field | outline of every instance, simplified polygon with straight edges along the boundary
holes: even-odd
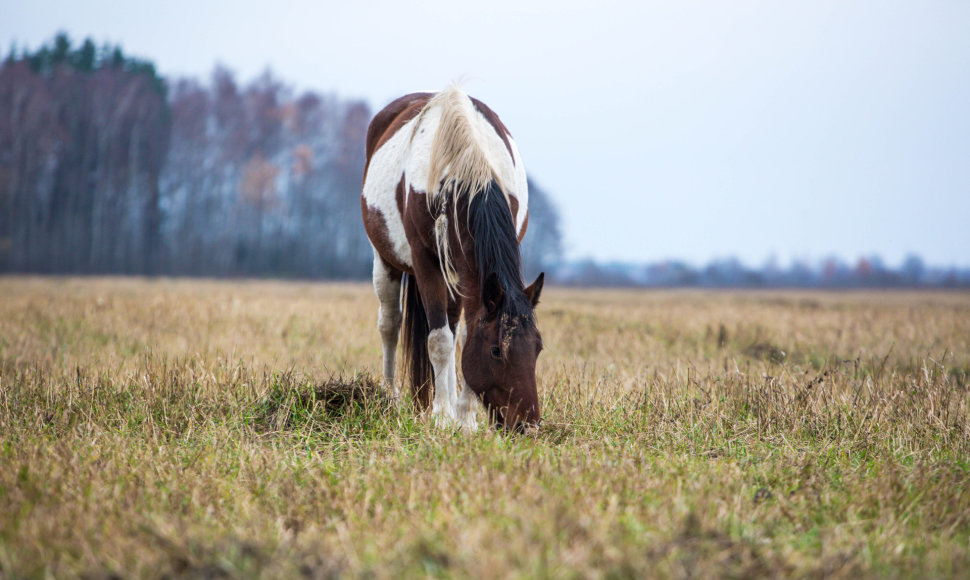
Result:
[[[970,295],[962,293],[653,292],[546,290],[538,313],[546,349],[538,362],[544,425],[535,437],[484,431],[469,435],[436,429],[408,406],[390,405],[377,390],[380,361],[376,300],[368,285],[264,282],[0,277],[0,578],[81,577],[529,577],[953,577],[970,571]]]

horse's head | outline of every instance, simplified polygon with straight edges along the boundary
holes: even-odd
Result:
[[[541,335],[535,323],[534,310],[543,286],[544,275],[540,274],[532,285],[517,292],[523,295],[510,295],[503,289],[495,276],[488,276],[482,287],[482,304],[478,311],[467,319],[467,335],[462,354],[462,370],[466,384],[480,397],[489,413],[501,427],[518,431],[538,427],[540,420],[540,413],[536,382],[536,362],[543,345]]]

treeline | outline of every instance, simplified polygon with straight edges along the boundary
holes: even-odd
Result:
[[[0,70],[0,269],[8,271],[59,272],[153,272],[160,261],[161,194],[159,185],[168,150],[171,120],[163,82],[149,63],[126,57],[119,47],[96,48],[90,40],[73,50],[66,36],[58,36],[51,47],[19,55],[12,51]]]
[[[759,268],[750,268],[733,258],[715,260],[702,267],[695,267],[683,261],[671,260],[648,264],[614,263],[604,264],[589,260],[559,264],[551,273],[560,284],[578,286],[744,288],[828,288],[839,289],[862,288],[970,288],[970,268],[950,268],[927,266],[921,258],[911,254],[896,268],[888,266],[878,256],[862,257],[853,265],[833,257],[816,262],[796,260],[786,267],[781,267],[773,259]]]
[[[310,92],[296,94],[269,72],[242,86],[230,71],[218,67],[206,82],[190,78],[167,82],[149,61],[129,57],[117,46],[98,47],[90,40],[75,48],[64,34],[35,52],[12,50],[0,67],[0,272],[153,274],[219,276],[272,276],[329,278],[367,278],[373,254],[360,222],[359,192],[364,162],[364,136],[372,113],[366,102]],[[557,210],[543,191],[532,183],[530,229],[523,255],[527,270],[534,271],[558,261],[562,252]]]

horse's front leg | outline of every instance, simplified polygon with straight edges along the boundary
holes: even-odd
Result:
[[[481,403],[479,398],[464,381],[461,373],[459,371],[458,375],[460,392],[459,394],[457,411],[459,424],[462,429],[468,432],[477,430],[478,426],[478,421],[476,415],[477,410]],[[458,353],[463,352],[464,347],[467,336],[467,325],[463,318],[457,328],[456,339]],[[460,359],[458,363],[460,366]]]
[[[449,426],[457,422],[457,404],[458,392],[453,325],[449,323],[448,309],[449,303],[447,289],[434,256],[427,253],[420,255],[412,249],[415,271],[427,317],[429,331],[427,343],[429,357],[434,371],[434,394],[432,404],[432,417],[437,425]]]

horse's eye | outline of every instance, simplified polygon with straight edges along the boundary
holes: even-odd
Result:
[[[499,347],[497,346],[492,346],[490,352],[491,356],[496,359],[501,359],[501,351]]]

